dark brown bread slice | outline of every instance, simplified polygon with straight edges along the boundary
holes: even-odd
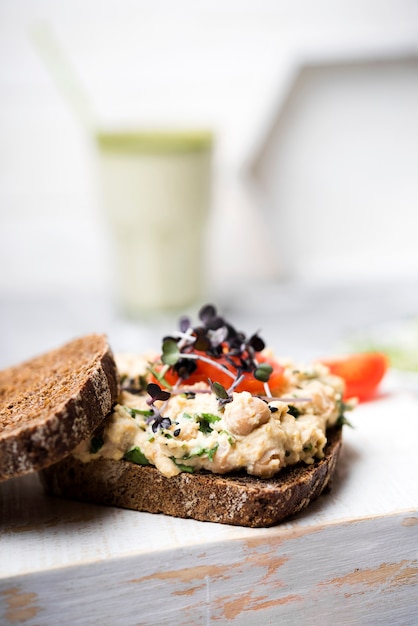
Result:
[[[14,367],[9,368],[0,372],[0,480],[34,471],[58,461],[71,452],[78,443],[89,436],[110,410],[118,394],[117,372],[113,356],[105,336],[93,334],[75,340],[59,348]]]
[[[136,465],[124,460],[117,461],[102,458],[85,464],[70,456],[58,464],[45,469],[41,474],[44,485],[51,494],[79,500],[115,506],[153,513],[163,513],[171,516],[250,527],[266,527],[271,526],[298,512],[319,496],[331,479],[335,469],[341,444],[341,428],[330,429],[324,458],[311,465],[300,464],[286,468],[276,477],[271,479],[260,479],[243,473],[220,476],[208,473],[183,473],[168,479],[153,467]]]

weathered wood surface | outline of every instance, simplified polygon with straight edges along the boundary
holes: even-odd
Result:
[[[360,406],[350,417],[355,429],[344,429],[345,442],[333,489],[296,518],[271,529],[250,529],[191,521],[46,498],[35,475],[0,483],[0,625],[38,626],[59,624],[190,625],[215,624],[367,624],[416,625],[418,621],[418,471],[416,463],[418,444],[418,400],[414,394],[397,391]]]

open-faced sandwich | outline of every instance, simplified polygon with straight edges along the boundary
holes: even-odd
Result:
[[[138,510],[200,520],[256,527],[273,525],[304,508],[322,492],[333,476],[340,448],[344,411],[348,406],[343,402],[344,382],[319,363],[303,367],[275,358],[258,333],[247,336],[217,314],[214,306],[208,305],[199,310],[199,323],[194,326],[189,318],[181,318],[178,332],[164,338],[160,353],[143,355],[121,355],[116,358],[120,391],[116,394],[116,370],[103,337],[93,336],[101,348],[77,358],[73,355],[88,338],[75,341],[61,349],[65,372],[79,382],[72,387],[52,381],[63,381],[62,365],[56,365],[58,350],[52,358],[40,357],[44,375],[49,368],[49,385],[34,389],[36,399],[34,411],[43,414],[42,420],[32,413],[25,418],[26,403],[4,443],[0,433],[0,478],[17,474],[13,450],[27,459],[31,454],[37,462],[21,464],[24,471],[42,468],[41,476],[47,490],[55,495]],[[98,419],[85,419],[90,399],[82,391],[90,374],[97,380],[103,353],[106,353],[107,376],[100,376],[100,385],[90,385],[91,402]],[[67,439],[65,447],[56,440],[70,429],[83,435]],[[28,442],[26,448],[11,447],[12,433]],[[82,358],[96,363],[85,363],[83,375],[77,375]],[[39,371],[39,357],[37,367],[25,364],[24,371]],[[45,423],[53,423],[53,428],[42,426],[42,436],[38,436],[39,426]],[[84,428],[67,426],[87,420]],[[2,454],[9,448],[11,452],[4,463]],[[14,461],[14,470],[9,472],[6,466]],[[41,452],[33,453],[39,441]],[[59,405],[61,394],[68,397]],[[49,451],[59,447],[59,454]]]

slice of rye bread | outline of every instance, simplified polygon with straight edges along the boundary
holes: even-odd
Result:
[[[341,444],[342,428],[329,429],[324,458],[311,465],[302,464],[286,467],[275,478],[261,479],[242,472],[224,475],[217,475],[206,472],[180,474],[170,478],[165,477],[155,467],[137,465],[124,460],[117,461],[100,458],[85,464],[69,456],[61,462],[42,471],[41,478],[47,491],[51,494],[78,500],[154,513],[161,513],[177,517],[251,527],[269,527],[307,507],[309,503],[318,497],[329,483],[334,473]]]
[[[68,454],[84,439],[88,437],[110,410],[118,395],[118,377],[114,359],[105,335],[92,334],[72,341],[57,349],[0,372],[0,481],[40,469],[58,461]]]

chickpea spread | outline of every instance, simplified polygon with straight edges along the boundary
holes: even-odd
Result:
[[[163,475],[170,477],[182,472],[205,470],[219,474],[240,470],[256,476],[267,478],[277,474],[283,467],[300,462],[310,464],[323,456],[327,428],[337,424],[342,414],[343,380],[330,374],[325,366],[317,364],[304,368],[297,368],[291,363],[279,362],[284,382],[280,396],[275,393],[270,397],[255,395],[247,391],[232,391],[222,400],[211,385],[202,381],[188,385],[186,380],[161,399],[157,396],[150,401],[149,393],[143,389],[149,375],[149,355],[145,358],[122,355],[116,359],[121,379],[130,383],[123,385],[117,404],[91,439],[80,444],[73,454],[80,460],[86,462],[102,457],[116,460],[123,459],[136,463],[155,466]]]

